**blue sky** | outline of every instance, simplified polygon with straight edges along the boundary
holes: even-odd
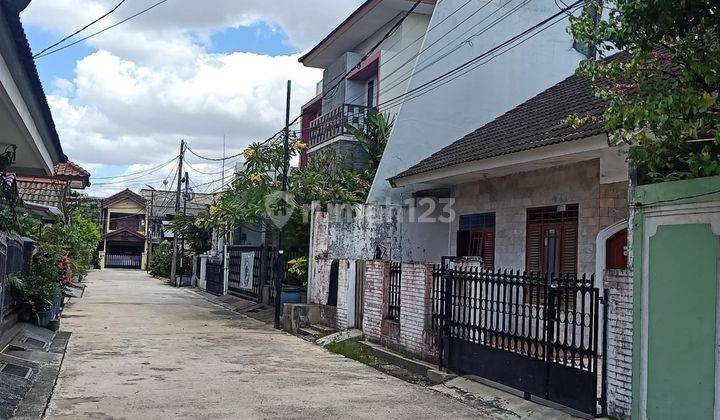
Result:
[[[186,139],[194,150],[206,156],[221,156],[223,135],[227,137],[227,155],[233,154],[277,131],[284,120],[284,88],[286,80],[293,80],[293,114],[298,113],[301,105],[315,95],[315,85],[322,76],[320,70],[305,68],[297,61],[298,54],[314,45],[356,8],[359,0],[308,0],[301,2],[282,0],[214,0],[212,7],[194,0],[174,0],[85,42],[37,60],[37,65],[65,153],[94,174],[92,194],[107,195],[125,187],[140,189],[148,182],[158,188],[172,171],[173,165],[143,177],[129,177],[126,184],[106,184],[109,180],[101,178],[130,174],[151,168],[176,156],[180,139]],[[33,51],[37,52],[96,18],[116,4],[118,0],[33,0],[21,16]],[[145,0],[129,0],[112,15],[83,34],[90,34],[138,11],[146,4]],[[192,166],[202,172],[215,173],[220,169],[217,163],[191,160]],[[208,178],[197,172],[194,179],[200,184]]]

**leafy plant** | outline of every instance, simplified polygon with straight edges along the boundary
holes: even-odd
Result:
[[[52,304],[59,296],[59,288],[57,283],[49,280],[49,279],[40,275],[31,275],[23,278],[12,275],[9,279],[10,286],[16,298],[20,301],[31,305],[36,312],[41,312],[49,310],[52,306]]]
[[[167,241],[164,241],[153,249],[149,266],[149,273],[152,275],[157,277],[170,278],[172,263],[172,247],[171,243]]]
[[[81,211],[73,211],[65,221],[60,221],[44,228],[34,238],[42,250],[49,251],[65,252],[69,259],[72,270],[79,277],[84,277],[97,249],[97,245],[101,239],[99,230],[96,224]]]
[[[575,39],[598,53],[598,59],[582,62],[577,74],[592,78],[597,94],[609,104],[602,117],[614,143],[629,145],[628,157],[651,182],[720,175],[720,108],[718,101],[720,82],[720,4],[711,1],[643,0],[594,0],[580,16],[571,17],[571,31]],[[617,50],[624,51],[618,56],[607,58]],[[598,21],[597,16],[607,16]]]
[[[207,218],[207,214],[202,213],[196,216],[179,214],[175,215],[170,223],[170,227],[173,232],[184,238],[194,253],[200,254],[210,249],[211,245],[211,230],[207,228],[203,222],[204,218]]]
[[[374,175],[378,168],[383,155],[395,121],[394,117],[391,117],[378,112],[369,112],[366,117],[364,127],[358,128],[349,124],[346,127],[347,131],[356,138],[360,145],[367,153],[369,157],[370,171]]]

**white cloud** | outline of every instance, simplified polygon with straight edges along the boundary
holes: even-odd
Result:
[[[73,80],[55,79],[48,99],[67,156],[93,170],[106,165],[128,167],[126,174],[149,168],[176,155],[180,138],[187,139],[193,149],[205,155],[220,156],[223,135],[227,136],[228,154],[235,154],[252,141],[262,139],[276,132],[284,122],[285,84],[288,79],[293,81],[293,112],[298,114],[300,105],[315,95],[315,84],[322,76],[318,70],[304,68],[297,60],[299,54],[288,56],[268,56],[250,52],[215,54],[208,51],[206,41],[212,33],[262,22],[285,33],[289,44],[300,50],[306,49],[323,37],[357,6],[357,0],[310,0],[301,2],[286,0],[217,0],[201,2],[189,0],[171,0],[151,12],[88,41],[97,51],[77,61]],[[59,34],[70,32],[110,9],[117,0],[34,0],[23,15],[24,24],[36,25]],[[151,3],[129,0],[110,18],[97,25],[99,29],[144,7]],[[196,158],[193,167],[204,172],[217,172],[217,164],[201,164]],[[122,189],[117,185],[96,186],[92,192],[103,194]],[[197,174],[197,184],[213,178]],[[237,51],[246,51],[246,47],[238,44]],[[153,174],[163,179],[163,173]]]

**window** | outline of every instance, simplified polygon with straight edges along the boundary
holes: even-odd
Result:
[[[565,205],[528,209],[527,216],[526,263],[526,271],[536,273],[577,274],[578,233],[578,204]]]
[[[109,230],[128,229],[138,231],[143,231],[145,226],[144,219],[142,215],[122,213],[111,213],[109,223]]]
[[[371,108],[375,106],[375,80],[370,80],[367,84],[367,98],[366,103],[367,107],[371,107]]]
[[[461,215],[459,222],[459,229],[457,233],[457,256],[474,256],[481,257],[484,269],[494,269],[495,235],[495,213],[484,213],[480,214]]]

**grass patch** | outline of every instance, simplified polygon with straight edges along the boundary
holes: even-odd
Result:
[[[342,355],[347,358],[355,360],[365,364],[373,364],[376,359],[369,355],[365,347],[357,341],[351,340],[346,340],[346,341],[331,343],[326,348],[330,351]]]

